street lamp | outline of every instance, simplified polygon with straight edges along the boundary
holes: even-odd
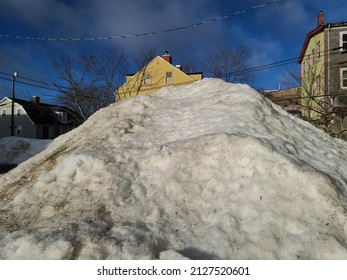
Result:
[[[11,136],[14,136],[14,127],[15,129],[14,122],[14,104],[15,100],[14,102],[15,96],[15,81],[18,76],[18,73],[16,72],[13,73],[12,82],[12,106],[11,123]]]

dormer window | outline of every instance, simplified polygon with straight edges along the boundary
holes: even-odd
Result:
[[[340,32],[340,44],[341,52],[347,52],[347,32]]]

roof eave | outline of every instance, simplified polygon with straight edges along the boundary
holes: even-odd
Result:
[[[314,29],[306,35],[305,41],[299,57],[298,63],[301,64],[305,55],[306,51],[306,50],[311,39],[313,37],[325,30],[326,26],[327,25],[323,25],[319,26]]]

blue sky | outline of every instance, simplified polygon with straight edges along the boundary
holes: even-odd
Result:
[[[343,0],[282,0],[275,4],[226,19],[192,28],[150,36],[104,41],[53,41],[23,40],[0,37],[0,72],[10,74],[17,70],[20,76],[48,82],[48,76],[53,74],[47,54],[62,51],[72,55],[91,49],[96,50],[103,44],[124,49],[131,64],[141,48],[148,46],[157,46],[159,56],[168,50],[172,56],[174,64],[194,64],[194,71],[202,71],[202,65],[208,56],[222,46],[235,47],[239,44],[244,44],[252,50],[253,56],[249,63],[253,67],[269,64],[299,56],[306,34],[317,25],[317,15],[320,10],[325,11],[325,22],[347,21],[347,2]],[[83,37],[105,37],[117,35],[137,34],[184,26],[225,15],[231,14],[273,0],[246,0],[242,1],[224,0],[199,0],[193,1],[177,0],[26,0],[0,0],[0,34],[34,37],[58,37],[62,38]],[[296,66],[295,64],[253,72],[252,86],[256,88],[277,89],[287,69]],[[48,97],[53,93],[21,84],[16,87],[19,96],[25,98],[31,95],[40,95]],[[11,95],[11,82],[0,78],[0,97]],[[3,73],[0,77],[11,78]]]

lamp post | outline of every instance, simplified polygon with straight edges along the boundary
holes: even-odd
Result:
[[[12,106],[11,123],[11,136],[14,136],[14,127],[15,129],[14,122],[14,104],[15,100],[14,102],[15,96],[15,81],[18,76],[18,73],[16,72],[13,73],[12,82]]]

